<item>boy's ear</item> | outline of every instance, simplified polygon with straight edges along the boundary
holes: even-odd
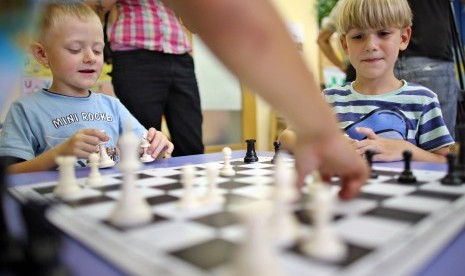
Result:
[[[339,37],[342,48],[347,56],[348,53],[348,49],[347,42],[345,35],[340,35]]]
[[[401,31],[401,37],[400,50],[402,51],[406,49],[407,48],[411,37],[412,31],[411,27],[410,26],[405,28]]]
[[[43,45],[42,44],[38,42],[35,42],[31,44],[30,49],[35,59],[40,63],[45,66],[48,66],[48,58]]]

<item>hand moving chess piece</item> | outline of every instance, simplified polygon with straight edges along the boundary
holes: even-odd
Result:
[[[244,162],[246,163],[250,163],[257,162],[258,160],[257,153],[256,155],[255,148],[255,144],[256,140],[254,139],[248,139],[247,141],[246,139],[247,146],[247,150],[246,155],[244,158]]]
[[[147,139],[147,132],[145,132],[142,138],[140,146],[143,150],[143,153],[141,157],[140,156],[140,161],[145,162],[151,162],[155,160],[151,155],[147,154],[147,150],[150,145],[150,144]]]
[[[80,193],[81,187],[78,185],[75,173],[75,164],[78,159],[74,156],[60,156],[56,158],[56,162],[58,165],[59,175],[58,182],[57,186],[53,190],[54,195],[59,198],[66,199],[74,196]]]

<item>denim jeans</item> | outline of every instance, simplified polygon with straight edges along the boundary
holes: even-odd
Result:
[[[457,110],[458,84],[455,73],[454,62],[424,57],[399,57],[394,69],[394,72],[397,78],[406,80],[408,82],[420,84],[428,88],[437,94],[440,104],[445,124],[449,130],[451,136],[455,138],[455,130]]]

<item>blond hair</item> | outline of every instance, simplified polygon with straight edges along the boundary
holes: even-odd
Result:
[[[344,1],[341,6],[337,22],[337,30],[339,34],[344,35],[352,28],[363,29],[380,29],[393,27],[401,29],[412,25],[412,13],[407,0],[340,0]]]
[[[85,21],[95,17],[99,19],[98,15],[93,11],[91,7],[81,1],[67,1],[64,0],[60,1],[49,1],[43,4],[43,6],[41,7],[37,25],[38,27],[38,35],[37,39],[40,40],[44,39],[49,31],[55,26],[64,20],[71,18],[76,18]]]

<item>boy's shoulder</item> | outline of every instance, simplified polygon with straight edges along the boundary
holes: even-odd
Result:
[[[406,84],[404,85],[403,90],[404,94],[408,94],[413,95],[423,96],[431,98],[433,98],[437,97],[437,94],[433,91],[426,87],[420,84],[409,82],[405,81]]]
[[[340,94],[343,93],[350,93],[351,89],[351,82],[347,82],[341,85],[333,85],[324,89],[323,88],[323,93],[326,95]]]

